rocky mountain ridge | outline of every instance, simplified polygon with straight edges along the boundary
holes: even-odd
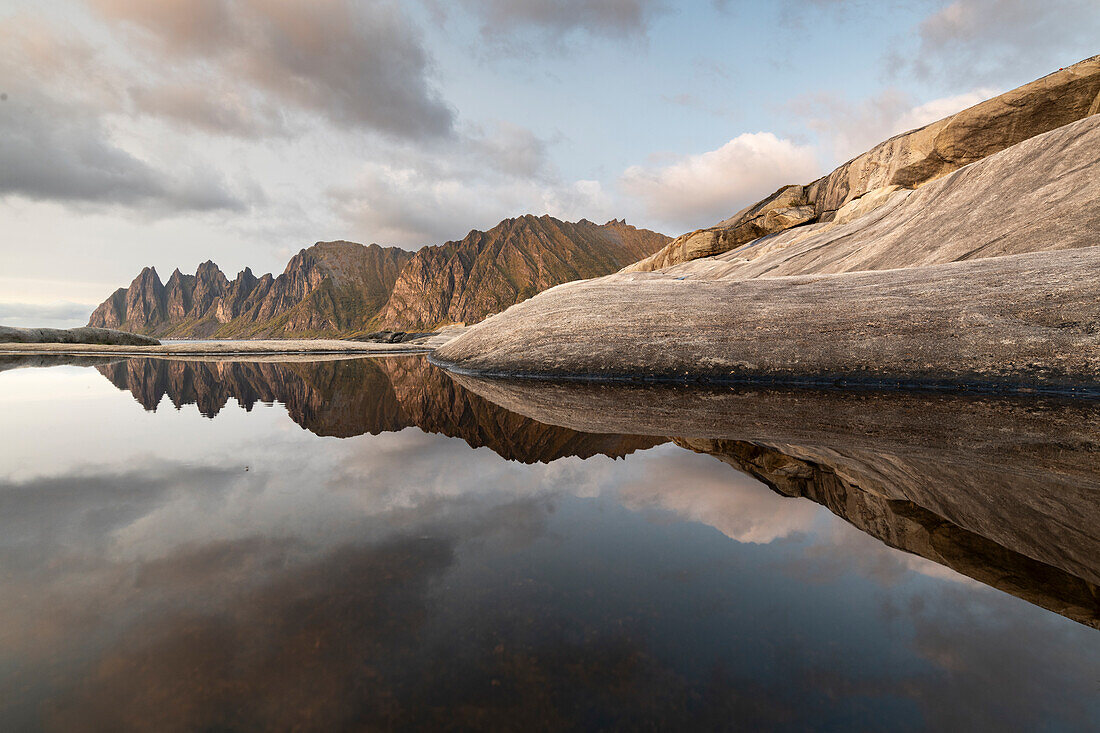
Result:
[[[296,254],[277,278],[268,273],[258,278],[247,267],[231,282],[212,260],[199,265],[194,276],[175,270],[164,285],[154,267],[145,267],[127,289],[119,289],[94,311],[88,324],[159,336],[192,337],[248,337],[290,335],[320,335],[356,330],[361,322],[372,315],[383,305],[400,271],[413,254],[401,249],[339,241],[318,243]]]
[[[670,239],[651,231],[637,229],[617,219],[600,226],[588,221],[564,222],[548,216],[536,217],[530,215],[504,221],[489,231],[471,231],[464,239],[419,250],[402,272],[380,316],[380,323],[387,328],[409,329],[445,323],[472,323],[558,284],[608,274],[659,249]]]
[[[670,238],[614,220],[600,226],[584,219],[575,223],[528,215],[504,221],[486,232],[472,230],[465,239],[411,252],[395,247],[366,246],[346,241],[320,242],[296,254],[277,278],[268,273],[258,278],[247,267],[231,282],[212,260],[200,264],[193,276],[175,270],[164,284],[153,267],[144,268],[128,288],[119,288],[90,315],[89,326],[117,329],[153,336],[183,338],[230,338],[349,336],[380,329],[421,330],[453,322],[475,322],[556,284],[610,273],[661,248]]]

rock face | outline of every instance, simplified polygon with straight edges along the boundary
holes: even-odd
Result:
[[[878,539],[1094,627],[1100,628],[1100,539],[1095,530],[1100,517],[1100,471],[1095,457],[1100,449],[1100,408],[1095,401],[862,391],[741,388],[716,389],[523,380],[484,379],[454,375],[462,386],[509,410],[542,422],[581,431],[671,435],[682,447],[711,454],[763,481],[781,494],[812,499]]]
[[[359,334],[377,330],[423,330],[448,322],[474,322],[549,287],[571,280],[608,274],[662,247],[670,238],[615,221],[600,226],[586,221],[570,223],[547,217],[526,216],[505,221],[488,232],[473,231],[463,240],[410,253],[405,250],[344,242],[321,242],[294,255],[281,275],[256,277],[248,267],[230,282],[213,262],[202,263],[193,276],[175,270],[164,285],[153,268],[145,268],[127,289],[118,290],[93,312],[88,325],[124,329],[164,337],[187,338],[315,337]]]
[[[913,190],[997,152],[1100,111],[1100,56],[1093,57],[924,127],[891,138],[808,185],[786,187],[713,227],[685,234],[654,255],[631,265],[625,271],[652,271],[691,260],[727,252],[762,236],[816,221],[827,222],[846,204],[876,189],[895,186]]]
[[[157,346],[160,342],[156,339],[145,336],[107,328],[82,327],[70,329],[24,328],[0,326],[0,343],[38,343],[85,344],[140,346]]]
[[[669,241],[668,237],[615,220],[601,226],[585,220],[574,223],[564,222],[548,216],[538,217],[529,215],[506,220],[487,232],[473,231],[462,240],[419,250],[402,272],[379,316],[379,323],[387,329],[404,330],[430,328],[442,323],[474,323],[557,284],[612,273],[626,264],[655,251]]]
[[[820,224],[758,240],[743,249],[655,273],[623,274],[557,287],[476,326],[435,353],[440,362],[471,371],[525,375],[735,380],[760,377],[795,380],[820,379],[893,384],[1016,385],[1096,389],[1100,380],[1100,280],[1084,275],[1100,268],[1100,117],[1091,117],[1028,140],[911,192],[895,191],[881,207],[842,225]]]

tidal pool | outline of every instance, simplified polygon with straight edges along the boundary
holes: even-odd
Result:
[[[680,729],[1093,730],[1100,717],[1100,445],[1100,406],[1089,403],[905,395],[555,386],[456,379],[418,357],[313,361],[9,360],[0,367],[0,728],[4,730]]]

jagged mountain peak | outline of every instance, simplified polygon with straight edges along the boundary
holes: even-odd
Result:
[[[145,268],[129,289],[116,292],[93,313],[89,324],[126,329],[158,336],[210,337],[308,336],[350,334],[383,327],[418,329],[449,321],[476,321],[562,281],[605,274],[658,250],[669,238],[653,232],[582,222],[569,223],[548,215],[527,214],[501,221],[488,231],[473,230],[462,240],[426,247],[415,253],[399,248],[341,240],[319,241],[296,252],[278,277],[266,274],[258,279],[247,267],[231,282],[211,259],[199,265],[194,276],[174,271],[166,292],[153,268]]]

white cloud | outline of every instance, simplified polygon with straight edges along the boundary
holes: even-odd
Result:
[[[648,460],[647,470],[640,480],[626,482],[619,491],[619,498],[623,505],[634,510],[651,508],[669,511],[683,519],[710,525],[738,543],[766,544],[795,534],[808,532],[821,508],[808,501],[780,496],[750,476],[716,460],[711,463],[702,462],[699,456],[686,452],[676,453],[661,450],[660,460]]]
[[[912,108],[900,116],[893,125],[893,134],[921,127],[930,123],[954,114],[962,110],[998,95],[1002,91],[994,88],[980,88],[961,94],[935,99]]]
[[[808,127],[820,135],[824,146],[831,154],[830,167],[860,155],[879,143],[893,136],[934,122],[999,94],[1001,90],[983,87],[964,93],[936,99],[918,105],[910,95],[892,87],[859,101],[852,101],[841,95],[821,93],[792,100],[787,106],[788,111],[804,119]]]
[[[680,158],[669,164],[656,167],[632,166],[621,175],[620,184],[624,192],[638,200],[648,218],[660,222],[672,230],[683,231],[713,224],[786,184],[807,182],[817,175],[819,167],[812,147],[799,145],[768,132],[741,134],[716,150]]]
[[[91,312],[95,308],[95,304],[79,303],[63,301],[46,304],[15,302],[0,302],[0,325],[23,327],[42,327],[69,328],[85,325]]]

